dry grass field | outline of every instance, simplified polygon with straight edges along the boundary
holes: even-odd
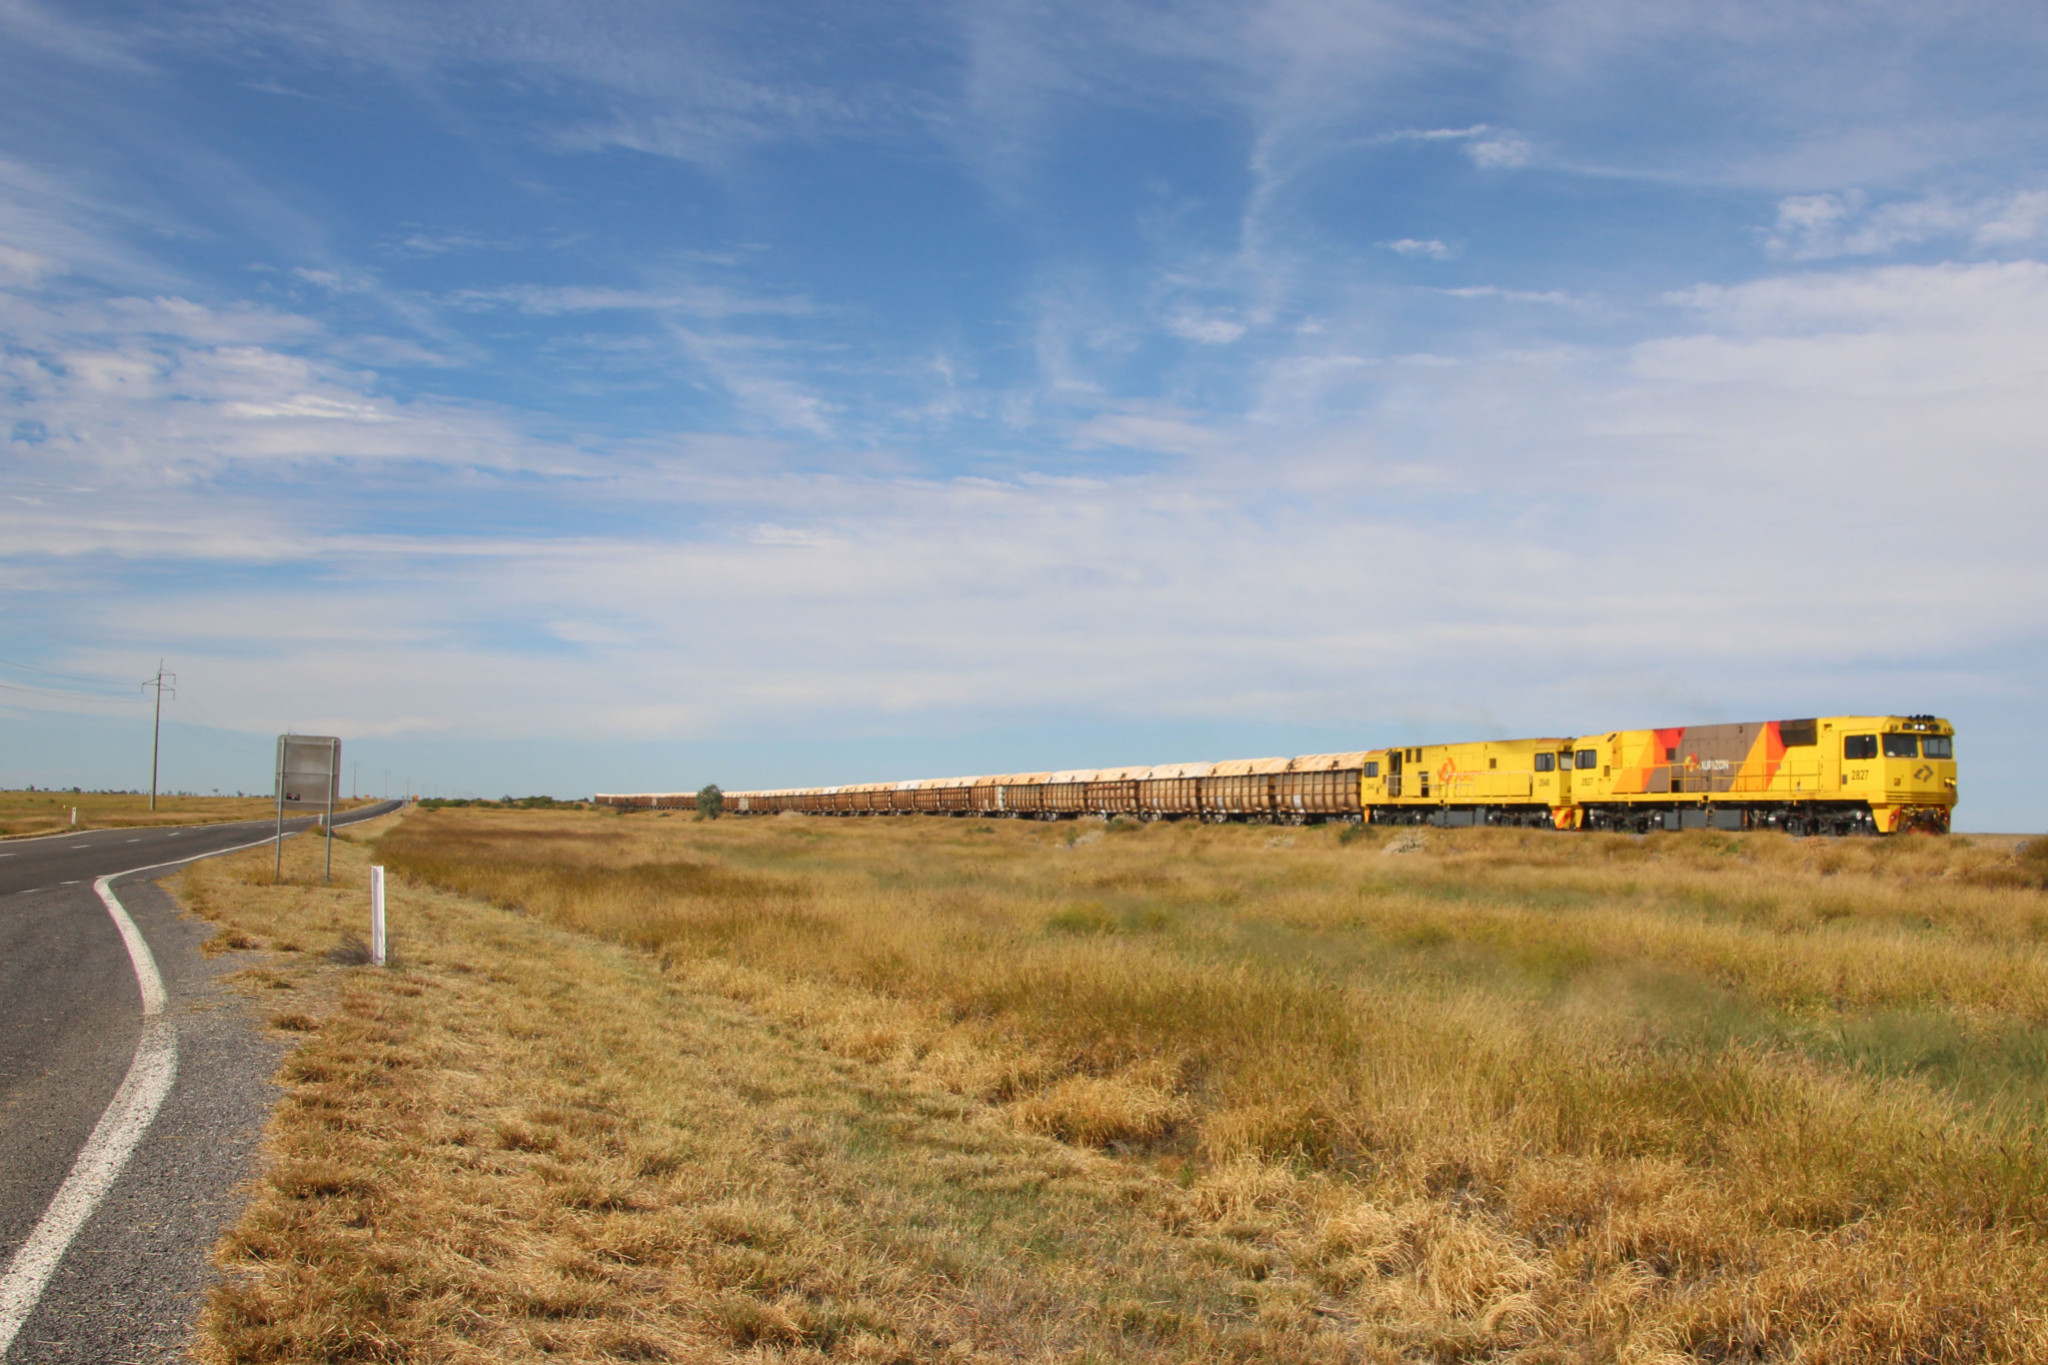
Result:
[[[184,825],[261,819],[275,815],[275,805],[271,797],[229,797],[159,796],[156,811],[150,811],[148,795],[127,793],[73,793],[50,791],[0,791],[0,838],[25,837],[71,830],[72,810],[77,808],[77,829],[94,829]],[[337,805],[338,810],[363,803],[344,802]]]
[[[296,1037],[268,1175],[222,1255],[231,1277],[208,1305],[205,1360],[1087,1360],[1938,1361],[2048,1359],[2048,855],[2048,846],[1985,838],[1831,841],[1704,833],[1647,837],[911,819],[700,821],[681,815],[448,810],[380,822],[337,850],[338,891],[318,886],[308,843],[297,880],[273,889],[260,859],[195,864],[181,894],[251,961],[243,976]],[[371,859],[393,869],[394,968],[345,966]]]

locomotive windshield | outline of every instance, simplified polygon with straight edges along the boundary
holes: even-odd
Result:
[[[1929,759],[1953,760],[1953,739],[1948,736],[1930,735],[1923,738],[1910,733],[1887,733],[1882,736],[1882,753],[1888,759],[1910,759],[1923,756]],[[1847,736],[1844,755],[1846,759],[1855,760],[1875,758],[1878,736]]]

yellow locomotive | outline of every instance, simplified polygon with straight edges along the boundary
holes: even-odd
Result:
[[[1430,745],[1378,751],[1368,755],[1362,802],[1375,822],[1445,825],[1548,824],[1561,829],[1649,830],[1778,828],[1791,833],[1892,833],[1912,829],[1946,832],[1958,794],[1952,725],[1934,716],[1836,716],[1832,717],[1623,731],[1569,738]]]
[[[1957,792],[1953,726],[1935,716],[1852,716],[1611,733],[1574,740],[1571,804],[1576,822],[1594,828],[1744,827],[1765,822],[1795,833],[1891,833],[1915,828],[1946,832]]]
[[[1001,775],[724,794],[724,809],[732,814],[940,814],[1054,819],[1085,814],[1302,823],[1333,819],[1447,827],[1501,825],[1645,832],[1654,829],[1777,829],[1795,835],[1947,831],[1958,794],[1952,725],[1931,715],[1831,717],[1624,731],[1582,736],[1435,744],[1285,758]],[[672,795],[597,795],[597,803],[629,807],[680,804]]]

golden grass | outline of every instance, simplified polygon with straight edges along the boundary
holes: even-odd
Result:
[[[278,1026],[306,1036],[275,1140],[280,1161],[231,1249],[241,1277],[209,1309],[209,1359],[691,1359],[745,1351],[789,1358],[1011,1358],[2007,1360],[2048,1353],[2048,1147],[2048,905],[2033,852],[2007,840],[1792,841],[1776,835],[1569,836],[1501,831],[1402,833],[919,820],[706,822],[649,815],[455,811],[414,814],[380,837],[377,857],[395,869],[402,972],[347,971],[338,1012],[281,1011]],[[199,864],[186,898],[249,939],[335,937],[342,899],[314,885],[267,891],[254,864]],[[631,1225],[634,1256],[604,1250]]]
[[[149,796],[124,793],[72,793],[45,791],[0,791],[0,838],[25,837],[70,830],[72,808],[78,809],[77,829],[128,828],[230,822],[274,817],[276,807],[271,797],[159,796],[156,811],[149,811]],[[341,802],[336,810],[347,809],[365,802]]]

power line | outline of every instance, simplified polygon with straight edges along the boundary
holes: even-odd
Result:
[[[104,686],[116,686],[111,680],[103,676],[74,675],[6,659],[0,659],[0,667],[35,673],[46,676],[79,682],[94,683]]]
[[[121,695],[84,693],[58,689],[44,688],[21,684],[0,682],[1,690],[57,699],[90,702],[114,702],[127,703],[134,699]]]

